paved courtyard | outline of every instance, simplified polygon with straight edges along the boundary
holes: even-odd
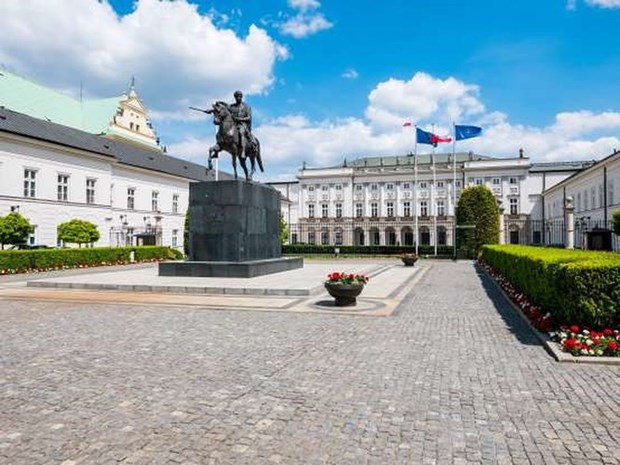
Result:
[[[207,309],[196,306],[156,306],[0,299],[0,463],[15,464],[309,464],[529,464],[558,463],[577,464],[620,463],[620,366],[556,364],[494,288],[468,262],[450,263],[437,262],[430,267],[390,317],[366,317],[312,313],[261,312]]]

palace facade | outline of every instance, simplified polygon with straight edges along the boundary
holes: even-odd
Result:
[[[376,157],[367,157],[324,168],[309,168],[305,166],[299,170],[296,181],[272,183],[290,202],[283,209],[283,215],[290,226],[290,242],[331,245],[412,245],[449,246],[454,244],[455,222],[455,205],[463,188],[472,185],[485,185],[494,193],[502,212],[502,242],[526,244],[555,245],[561,242],[563,233],[560,225],[549,226],[558,218],[559,210],[546,196],[554,195],[554,187],[575,177],[595,162],[534,163],[521,151],[515,158],[499,158],[472,153],[433,154]]]

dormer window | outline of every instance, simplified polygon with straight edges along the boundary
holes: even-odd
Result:
[[[133,130],[134,128],[134,123],[132,122],[130,122],[130,129]]]

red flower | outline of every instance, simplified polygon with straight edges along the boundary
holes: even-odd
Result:
[[[577,340],[573,338],[569,338],[564,341],[564,346],[570,349],[575,348],[580,344]]]
[[[615,352],[618,348],[618,343],[614,341],[609,341],[607,345],[607,346],[611,351]]]
[[[569,327],[570,331],[574,333],[578,333],[579,331],[579,326],[575,325],[573,325]]]
[[[611,329],[607,328],[606,330],[605,328],[603,332],[604,336],[609,336],[613,335],[613,331]]]

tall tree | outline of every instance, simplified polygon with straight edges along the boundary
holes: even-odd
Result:
[[[100,236],[97,226],[93,223],[85,220],[77,219],[73,219],[69,221],[58,225],[57,230],[58,238],[67,243],[75,243],[81,245],[82,244],[95,242],[99,240]]]
[[[475,258],[484,244],[493,244],[499,242],[499,209],[495,198],[492,192],[485,186],[472,186],[463,190],[460,197],[457,208],[457,224],[460,226],[475,226],[470,229],[462,228],[457,231],[457,243],[460,249],[464,249],[470,257]]]
[[[3,250],[5,244],[9,245],[25,243],[27,240],[33,229],[29,221],[17,212],[12,212],[0,218],[0,246]]]

